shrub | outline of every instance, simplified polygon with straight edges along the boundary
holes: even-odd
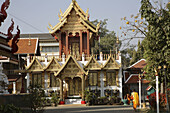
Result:
[[[6,105],[1,105],[0,108],[0,113],[22,113],[20,109],[21,108],[16,107],[12,104],[8,104]]]
[[[30,94],[29,97],[28,97],[31,103],[30,107],[32,112],[32,113],[36,113],[43,112],[43,110],[45,103],[45,99],[46,101],[45,97],[45,93],[43,89],[42,90],[41,86],[37,85],[33,86],[30,86],[28,90],[29,90]]]
[[[55,93],[52,94],[51,102],[55,104],[55,106],[57,106],[59,102],[59,99],[57,94]]]

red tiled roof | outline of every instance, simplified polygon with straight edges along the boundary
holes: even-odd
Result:
[[[127,81],[124,83],[129,84],[134,83],[138,83],[139,80],[138,75],[131,75]],[[143,82],[141,83],[149,83],[151,82],[145,79],[141,81]]]
[[[126,81],[129,77],[130,76],[128,72],[125,72],[125,79]]]
[[[142,59],[140,60],[129,67],[130,68],[140,68],[140,69],[144,68],[147,64],[145,59]]]
[[[38,43],[38,39],[19,39],[18,44],[17,42],[18,47],[18,51],[15,53],[13,54],[36,54],[37,50]],[[11,47],[12,43],[11,45],[12,41],[10,40],[9,44]]]

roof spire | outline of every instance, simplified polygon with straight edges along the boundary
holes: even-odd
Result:
[[[76,0],[72,0],[73,4],[77,1]]]
[[[31,42],[30,35],[29,33],[29,38],[28,45],[31,46]]]

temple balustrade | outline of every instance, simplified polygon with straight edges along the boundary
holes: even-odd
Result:
[[[89,55],[84,55],[84,61],[88,61],[91,57],[91,56],[95,56],[93,57],[97,60],[101,60],[101,57],[100,54],[93,54]],[[54,57],[57,61],[61,62],[63,57],[63,56],[57,55],[48,55],[47,58],[47,62],[52,61],[50,60]],[[108,59],[110,55],[113,56],[114,59],[117,60],[120,58],[116,57],[118,55],[115,54],[102,54],[102,58],[104,58],[102,60],[107,60]],[[34,57],[36,57],[40,62],[44,62],[45,61],[45,57],[47,56],[32,56],[30,57],[30,61],[32,61]],[[78,61],[82,61],[82,55],[71,55]],[[66,59],[67,59],[69,55],[64,55],[65,60]],[[25,60],[27,60],[26,58]]]

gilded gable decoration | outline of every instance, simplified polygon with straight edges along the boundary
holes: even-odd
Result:
[[[120,69],[121,65],[117,63],[113,57],[114,56],[109,56],[109,57],[106,63],[104,64],[103,69]]]
[[[61,66],[55,58],[54,56],[44,70],[49,71],[58,71],[61,67]]]
[[[38,60],[35,56],[32,61],[28,67],[26,67],[27,72],[28,71],[35,72],[39,72],[44,71],[43,67],[39,60]]]
[[[88,75],[88,73],[84,71],[82,67],[80,65],[75,58],[70,55],[67,59],[65,63],[60,69],[57,73],[55,71],[54,75],[57,76],[61,75],[62,78],[67,77],[71,77],[72,79],[76,76],[82,77],[80,76],[84,74],[87,75]]]
[[[86,65],[85,68],[87,70],[101,70],[102,66],[102,65],[99,64],[96,60],[93,55],[92,55],[90,59]]]
[[[69,6],[64,13],[63,13],[60,8],[60,13],[58,14],[59,20],[60,22],[56,25],[54,27],[50,24],[49,23],[50,29],[48,26],[49,33],[52,34],[56,33],[57,31],[61,30],[61,29],[64,25],[65,24],[68,22],[68,19],[72,12],[73,13],[75,10],[77,17],[78,15],[79,20],[78,18],[78,22],[86,27],[86,31],[88,29],[93,32],[97,34],[98,34],[99,26],[100,28],[100,24],[99,22],[97,26],[96,26],[92,23],[90,22],[88,18],[89,16],[89,9],[87,9],[86,13],[82,10],[76,1],[74,0]]]

